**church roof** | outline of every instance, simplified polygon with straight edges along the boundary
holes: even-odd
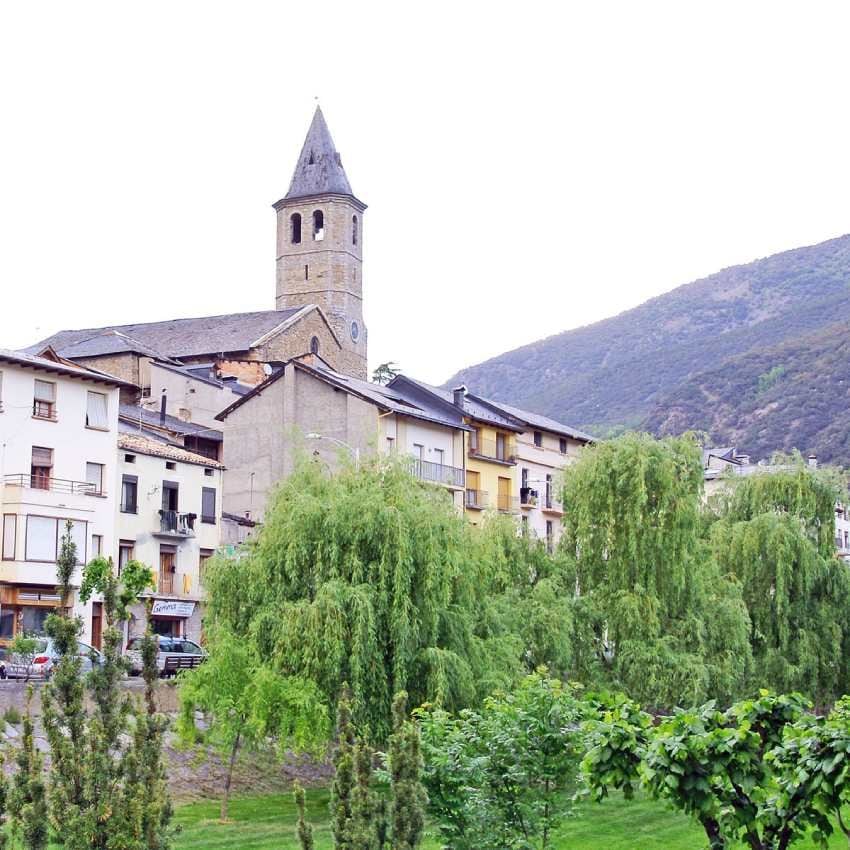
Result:
[[[115,326],[108,328],[61,331],[25,350],[31,353],[41,351],[48,345],[54,348],[60,356],[93,356],[116,353],[116,342],[133,340],[135,347],[126,346],[123,350],[139,350],[138,345],[144,346],[144,353],[158,354],[176,358],[228,352],[246,351],[305,308],[286,309],[193,318],[181,318],[164,321]]]
[[[285,199],[294,199],[324,194],[339,194],[353,196],[352,190],[320,107],[317,107],[300,155]]]

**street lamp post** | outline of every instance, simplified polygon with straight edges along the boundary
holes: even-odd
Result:
[[[354,459],[356,469],[359,468],[360,455],[360,451],[358,447],[353,447],[347,443],[337,438],[314,432],[311,432],[306,435],[307,440],[327,440],[351,452]]]

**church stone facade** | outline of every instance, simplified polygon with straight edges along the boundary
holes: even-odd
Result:
[[[358,378],[367,377],[367,333],[363,318],[362,254],[364,203],[354,196],[321,110],[317,108],[302,150],[287,195],[274,205],[277,216],[276,307],[281,310],[312,303],[321,308],[336,333],[343,350],[339,370]]]

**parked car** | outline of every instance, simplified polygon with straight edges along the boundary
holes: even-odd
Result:
[[[156,636],[159,644],[157,659],[157,666],[161,676],[172,675],[182,669],[189,669],[197,666],[207,659],[207,654],[198,644],[188,639],[164,636]],[[141,650],[142,637],[135,637],[129,641],[125,654],[131,664],[131,674],[141,674],[143,665]]]
[[[5,657],[2,662],[5,670],[5,678],[20,679],[48,679],[52,673],[59,656],[59,654],[51,638],[39,638],[36,646],[36,650],[31,662],[27,659],[13,653],[7,648],[4,653]],[[91,671],[93,664],[101,664],[103,659],[101,652],[89,644],[78,642],[78,656],[81,660],[81,670],[85,673]]]

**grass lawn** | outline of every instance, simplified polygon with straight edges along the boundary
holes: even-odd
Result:
[[[702,831],[691,820],[668,809],[662,804],[646,799],[629,802],[615,798],[600,804],[586,802],[580,807],[578,816],[567,821],[554,844],[555,850],[701,850],[706,846]],[[297,850],[298,844],[294,836],[295,810],[291,795],[235,799],[231,803],[230,812],[232,823],[218,823],[218,803],[212,802],[191,804],[176,809],[176,821],[183,827],[176,844],[177,850],[215,850],[219,848],[238,848],[242,850]],[[308,811],[313,824],[317,850],[331,850],[332,844],[327,819],[328,794],[324,791],[310,791],[308,795]],[[842,835],[834,836],[830,848],[846,848],[847,844]],[[437,850],[439,843],[432,838],[423,844],[423,850]],[[806,842],[793,846],[801,850],[813,850],[814,844]]]

